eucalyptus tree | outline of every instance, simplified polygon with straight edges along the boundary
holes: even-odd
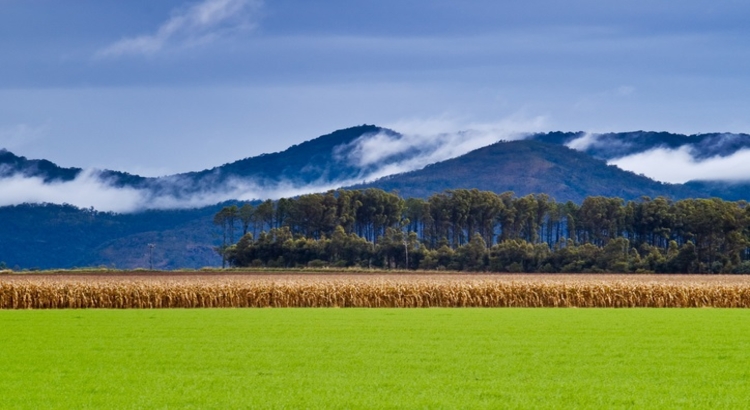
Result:
[[[222,231],[222,243],[220,247],[215,250],[222,256],[222,267],[226,267],[226,251],[229,245],[235,243],[234,231],[235,233],[236,223],[239,217],[239,209],[236,205],[232,205],[223,208],[213,216],[213,222],[214,224],[221,227]]]
[[[255,230],[263,230],[270,229],[274,227],[274,221],[276,212],[274,202],[269,199],[256,206],[253,217],[253,221],[255,225]]]
[[[255,216],[255,210],[251,203],[244,203],[239,209],[238,213],[238,217],[241,223],[242,228],[243,236],[247,234],[250,225],[253,221]]]

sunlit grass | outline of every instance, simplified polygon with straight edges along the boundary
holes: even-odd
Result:
[[[90,310],[0,311],[0,393],[3,408],[574,408],[634,407],[639,408],[750,408],[747,386],[750,381],[750,310],[712,309],[207,309],[203,310]]]

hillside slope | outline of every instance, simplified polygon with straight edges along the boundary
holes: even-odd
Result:
[[[631,141],[603,151],[596,141],[592,152],[572,150],[563,144],[584,137],[584,133],[549,133],[532,136],[529,140],[496,143],[455,158],[430,165],[420,170],[390,176],[351,188],[375,187],[388,191],[398,191],[402,197],[426,197],[446,189],[473,188],[498,192],[514,191],[519,196],[534,193],[545,193],[559,201],[581,202],[585,197],[595,195],[635,199],[642,196],[679,198],[716,196],[729,200],[750,200],[750,183],[694,182],[681,185],[666,184],[608,165],[601,157],[623,149],[655,143],[679,146],[691,137],[662,133],[606,134],[615,141]],[[216,227],[211,224],[212,215],[227,203],[197,209],[149,211],[126,214],[116,214],[62,205],[43,204],[0,207],[0,262],[23,268],[61,268],[104,265],[125,268],[148,267],[148,244],[154,244],[154,266],[160,268],[195,268],[220,265],[220,259],[211,249],[219,244]],[[114,184],[169,190],[171,182],[178,181],[180,187],[197,190],[209,185],[220,188],[230,178],[246,178],[269,184],[293,181],[301,184],[326,181],[333,185],[339,182],[355,180],[376,168],[424,154],[417,151],[394,152],[378,163],[362,164],[352,160],[363,137],[379,134],[391,135],[390,141],[397,141],[401,134],[380,127],[364,125],[334,132],[292,147],[284,151],[245,159],[203,171],[162,178],[146,178],[114,171],[102,171]],[[45,160],[30,160],[0,149],[0,178],[16,175],[40,178],[48,182],[72,180],[83,171],[78,168],[63,168]],[[745,137],[740,135],[723,141],[727,153],[743,145]],[[707,144],[719,134],[706,134],[700,140]]]
[[[403,160],[408,154],[394,156],[379,164],[362,165],[353,160],[351,155],[359,138],[380,134],[399,136],[396,132],[372,125],[362,125],[336,131],[290,147],[284,151],[250,157],[201,171],[150,178],[112,170],[97,170],[96,175],[110,186],[135,188],[149,192],[153,195],[170,195],[176,198],[186,198],[198,192],[222,192],[230,181],[239,181],[259,187],[273,187],[283,184],[294,186],[304,186],[312,184],[334,184],[339,181],[363,179],[373,170],[390,162]],[[80,168],[65,168],[46,160],[29,159],[14,154],[4,149],[0,149],[0,179],[17,176],[41,178],[45,183],[72,181],[85,171]]]
[[[359,167],[347,160],[345,153],[346,147],[360,137],[381,133],[398,134],[393,131],[372,125],[362,125],[336,131],[290,147],[284,151],[247,158],[202,171],[176,175],[194,180],[224,181],[230,178],[244,178],[251,179],[262,185],[277,183],[282,181],[298,184],[305,184],[321,182],[341,181],[359,177],[368,171]]]
[[[50,161],[43,159],[28,159],[25,157],[16,155],[5,149],[0,149],[0,179],[16,176],[30,177],[42,179],[44,183],[71,181],[82,174],[83,169],[74,167],[69,168],[61,167]],[[151,178],[147,178],[136,175],[118,171],[110,170],[98,170],[97,173],[100,178],[109,182],[110,185],[118,187],[128,186],[133,187],[142,187],[146,186]]]
[[[430,165],[421,170],[391,176],[357,187],[374,187],[389,191],[397,190],[402,196],[425,197],[447,189],[472,188],[497,192],[513,191],[518,195],[545,193],[559,201],[581,202],[585,197],[597,195],[634,199],[645,195],[654,197],[662,195],[677,198],[692,196],[703,196],[702,192],[681,186],[661,183],[607,164],[584,153],[560,145],[548,144],[530,140],[523,141],[501,142],[476,150],[457,158]]]
[[[740,150],[750,149],[750,135],[746,134],[722,133],[709,133],[688,135],[665,132],[641,131],[592,134],[581,132],[555,132],[532,134],[529,139],[541,142],[569,146],[599,159],[610,160],[660,148],[674,150],[683,148],[688,149],[696,160],[700,160],[718,156],[722,157],[730,155]]]
[[[148,267],[148,261],[142,258],[148,253],[147,243],[154,243],[159,257],[158,262],[164,268],[216,266],[217,255],[205,251],[220,243],[218,236],[214,237],[215,229],[211,224],[212,217],[223,205],[190,210],[149,211],[132,214],[114,214],[79,208],[69,205],[41,204],[22,204],[24,205],[0,207],[0,261],[11,267],[48,269],[103,265],[127,268]],[[171,251],[175,249],[196,249],[201,256],[189,264],[184,264],[189,258]]]

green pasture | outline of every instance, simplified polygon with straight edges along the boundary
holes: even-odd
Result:
[[[94,310],[0,311],[0,409],[109,408],[218,408],[338,408],[493,408],[750,408],[750,310],[686,309],[209,309],[201,310]]]

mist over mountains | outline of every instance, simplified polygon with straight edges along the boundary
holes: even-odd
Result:
[[[750,136],[746,134],[716,133],[689,135],[674,134],[665,132],[652,132],[639,131],[635,132],[595,134],[582,132],[572,133],[556,132],[532,135],[530,138],[543,142],[563,145],[586,153],[595,158],[604,160],[623,169],[644,174],[661,182],[682,183],[693,181],[717,181],[736,182],[747,181],[750,170]]]
[[[637,174],[642,174],[656,181],[636,180],[623,174],[605,176],[600,186],[629,185],[623,192],[632,192],[633,197],[658,194],[678,198],[689,196],[720,196],[726,199],[741,199],[748,192],[745,182],[750,175],[750,135],[721,133],[684,135],[661,132],[634,132],[595,134],[580,132],[556,132],[532,134],[490,131],[469,131],[429,135],[404,134],[372,125],[363,125],[337,131],[290,147],[284,151],[247,158],[201,171],[151,178],[110,170],[86,170],[78,168],[63,168],[43,159],[31,160],[0,149],[0,206],[24,203],[65,203],[101,211],[134,212],[150,209],[186,209],[206,206],[229,200],[274,199],[349,186],[383,186],[428,196],[436,189],[464,187],[537,192],[562,195],[558,200],[578,200],[587,195],[603,195],[607,192],[582,185],[574,177],[584,163],[599,160]],[[559,157],[577,158],[576,163],[560,164],[560,179],[569,174],[570,195],[560,191],[557,182],[527,184],[528,178],[513,173],[533,174],[541,169],[510,166],[512,162],[525,160],[513,152],[514,145],[497,145],[498,141],[534,141],[549,146],[545,155],[563,146],[585,154],[586,158],[577,156],[570,150],[560,152]],[[428,190],[423,183],[417,190],[410,190],[407,183],[396,183],[401,174],[419,170],[450,159],[452,170],[459,166],[466,172],[460,181],[445,181]],[[483,153],[474,151],[490,147],[498,153],[508,150],[492,164],[482,163],[482,169],[472,170]],[[653,184],[658,181],[672,183],[690,182],[683,187]],[[388,176],[388,182],[374,182]]]
[[[694,197],[718,197],[728,200],[750,200],[750,136],[745,134],[718,134],[683,135],[660,132],[636,132],[595,134],[580,132],[558,132],[527,134],[510,131],[485,130],[423,135],[402,133],[370,124],[340,130],[293,146],[281,152],[251,157],[201,171],[151,178],[110,170],[64,168],[43,159],[28,159],[3,149],[0,155],[0,262],[20,268],[63,268],[77,266],[112,266],[128,268],[148,267],[148,244],[155,244],[154,267],[163,269],[213,267],[221,262],[212,249],[221,241],[210,217],[228,201],[247,201],[281,198],[345,187],[355,189],[376,188],[397,192],[404,197],[426,197],[447,189],[474,188],[500,193],[512,190],[517,196],[544,193],[559,202],[570,201],[580,203],[585,197],[599,195],[635,200],[643,196],[664,196],[674,199]]]
[[[734,154],[739,151],[750,149],[750,135],[744,134],[716,133],[689,135],[676,134],[665,132],[655,132],[637,131],[635,132],[607,133],[600,134],[580,132],[556,132],[533,134],[529,138],[542,142],[567,146],[586,153],[596,158],[606,160],[613,160],[657,149],[677,150],[682,148],[689,150],[694,158],[699,161],[715,157],[724,157]]]
[[[402,196],[427,198],[434,193],[465,186],[498,193],[512,191],[518,196],[545,193],[560,202],[572,201],[580,204],[587,196],[593,195],[622,198],[626,200],[636,199],[642,196],[680,198],[703,196],[698,190],[683,185],[662,183],[624,170],[600,160],[594,159],[586,154],[561,145],[548,144],[532,140],[500,142],[473,151],[460,157],[432,164],[422,169],[385,178],[355,188],[375,187],[388,191],[398,191]]]
[[[358,184],[385,176],[421,168],[429,164],[458,156],[501,139],[521,138],[518,134],[489,131],[472,131],[425,136],[401,134],[391,130],[370,125],[363,125],[334,132],[291,147],[284,151],[243,159],[202,171],[151,178],[107,170],[84,170],[77,168],[61,168],[48,161],[27,159],[6,151],[0,152],[0,192],[9,193],[0,199],[0,206],[31,202],[69,203],[81,207],[93,207],[102,211],[130,212],[152,209],[181,209],[205,206],[228,200],[274,199]]]

